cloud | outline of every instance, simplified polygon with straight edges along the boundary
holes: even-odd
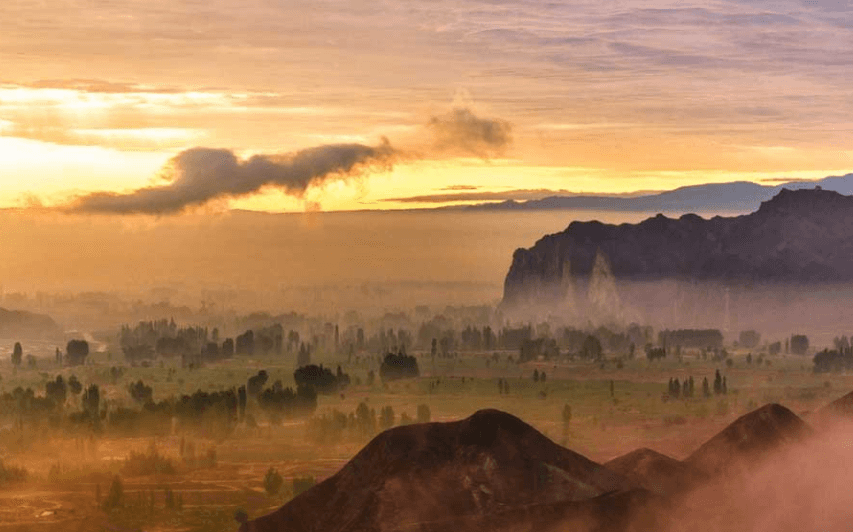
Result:
[[[200,206],[212,201],[235,198],[254,194],[266,187],[273,187],[293,197],[302,198],[307,190],[332,180],[344,180],[361,177],[373,171],[390,169],[395,162],[461,154],[474,155],[485,158],[502,152],[510,142],[510,123],[501,120],[478,117],[469,108],[454,108],[450,113],[431,118],[424,128],[432,134],[432,142],[420,139],[419,144],[429,144],[401,150],[393,147],[387,139],[375,146],[357,143],[321,145],[285,155],[257,155],[242,160],[231,150],[197,147],[183,151],[173,158],[164,169],[165,184],[142,188],[128,193],[96,192],[76,198],[65,209],[72,212],[127,214],[176,214],[189,207]]]
[[[439,190],[448,191],[470,191],[477,190],[482,187],[471,185],[453,185],[449,186],[443,187]]]
[[[469,108],[457,107],[446,114],[432,117],[427,124],[427,128],[434,136],[434,149],[441,152],[462,153],[473,154],[484,158],[501,154],[511,142],[511,124],[503,120],[478,117]]]
[[[78,212],[131,214],[129,213],[166,214],[178,213],[188,207],[203,205],[213,200],[233,198],[252,194],[267,186],[275,187],[292,196],[301,197],[309,187],[321,184],[330,179],[345,179],[377,167],[386,167],[392,163],[396,151],[388,144],[384,143],[377,146],[354,144],[327,145],[302,150],[288,156],[257,155],[241,160],[231,151],[223,149],[193,148],[182,152],[171,160],[166,172],[170,182],[163,185],[143,188],[126,194],[99,192],[80,197],[70,205],[69,210]]]
[[[611,194],[607,193],[579,193],[561,189],[514,189],[502,191],[489,191],[459,192],[411,196],[381,199],[385,202],[414,203],[440,203],[465,202],[520,201],[537,200],[552,196],[569,197],[631,197],[638,193]],[[441,190],[467,190],[448,187]]]

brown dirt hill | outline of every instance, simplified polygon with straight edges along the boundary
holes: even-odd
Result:
[[[639,486],[654,493],[662,495],[676,494],[689,488],[693,483],[701,478],[700,474],[685,463],[647,448],[641,448],[604,463],[605,467],[625,477]]]
[[[828,404],[818,411],[819,414],[833,414],[839,416],[848,417],[853,419],[853,391]]]
[[[849,422],[853,421],[853,392],[850,392],[811,413],[808,417],[808,422],[818,429],[826,429],[839,422]]]
[[[581,506],[592,515],[600,502],[580,503],[634,488],[628,480],[579,454],[559,446],[518,418],[496,410],[482,410],[463,420],[453,422],[417,424],[390,429],[376,437],[336,474],[295,498],[275,512],[247,523],[240,530],[251,532],[284,532],[403,531],[498,530],[497,523],[538,520],[555,521]]]
[[[803,439],[812,433],[812,429],[802,420],[788,409],[778,404],[767,404],[740,417],[719,433],[706,442],[683,462],[702,473],[710,475],[722,473],[730,469],[746,467],[769,451]]]

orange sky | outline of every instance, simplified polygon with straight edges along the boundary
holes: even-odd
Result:
[[[192,147],[223,148],[242,158],[257,154],[275,156],[332,144],[381,145],[384,139],[407,156],[345,180],[326,179],[297,194],[269,185],[256,192],[219,196],[204,207],[279,211],[406,208],[435,205],[386,200],[461,190],[473,191],[554,190],[609,193],[661,189],[706,182],[819,177],[851,171],[853,100],[850,96],[853,10],[842,0],[751,2],[577,2],[567,3],[413,0],[409,2],[222,0],[197,5],[187,0],[121,0],[98,5],[82,0],[44,3],[10,0],[0,5],[0,207],[37,204],[60,205],[79,195],[167,185],[175,176],[161,170],[173,157]],[[508,141],[487,151],[465,148],[457,136],[443,137],[428,125],[462,108],[486,123],[507,124]]]

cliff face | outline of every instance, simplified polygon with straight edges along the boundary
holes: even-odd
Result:
[[[565,231],[542,238],[532,248],[516,250],[504,286],[504,305],[510,307],[532,303],[557,303],[566,300],[566,286],[587,286],[589,302],[601,297],[599,287],[615,280],[645,281],[676,280],[689,281],[821,283],[853,281],[853,197],[818,188],[807,190],[785,190],[762,204],[756,212],[738,217],[716,217],[707,220],[690,213],[674,220],[660,214],[637,224],[610,225],[597,222],[573,222]]]

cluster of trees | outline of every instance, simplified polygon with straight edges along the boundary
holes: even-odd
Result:
[[[695,396],[694,379],[690,376],[682,381],[677,378],[669,378],[667,393],[669,397],[676,398],[691,398]],[[713,386],[713,391],[715,395],[727,394],[727,384],[726,377],[722,376],[719,370],[716,370]],[[711,396],[711,387],[707,377],[704,377],[702,384],[702,395],[707,398]]]
[[[748,330],[746,331],[741,331],[739,334],[739,338],[738,342],[740,346],[748,349],[752,349],[756,347],[760,344],[761,338],[761,334],[754,330]]]
[[[89,352],[89,345],[86,340],[70,340],[66,345],[66,351],[64,357],[58,347],[56,351],[56,362],[59,364],[65,363],[70,366],[75,366],[84,365]],[[20,342],[15,342],[12,353],[10,357],[12,363],[16,370],[24,360],[23,349]],[[30,368],[35,368],[36,364],[36,358],[30,354],[26,356],[27,363]]]
[[[343,372],[339,365],[335,373],[322,365],[309,365],[298,368],[294,373],[294,380],[299,387],[312,387],[319,393],[324,394],[335,393],[344,389],[350,384],[351,380],[349,375]]]
[[[126,359],[133,364],[143,360],[152,359],[156,356],[165,357],[196,357],[207,347],[208,342],[218,342],[218,330],[214,328],[212,337],[207,327],[178,327],[174,320],[141,321],[134,328],[127,325],[122,326],[119,335],[119,343]]]
[[[660,331],[658,335],[658,344],[665,348],[670,347],[692,348],[701,349],[718,349],[723,347],[723,334],[717,329],[681,329],[679,330],[668,330]]]
[[[262,391],[258,396],[258,404],[266,413],[272,422],[277,423],[284,419],[291,419],[295,417],[303,417],[311,414],[317,409],[317,393],[312,386],[298,386],[295,391],[289,387],[283,387],[281,381],[276,381],[273,386]]]
[[[816,373],[841,372],[853,369],[853,350],[849,346],[846,348],[831,350],[826,349],[818,353],[813,357],[814,371]]]
[[[17,388],[0,396],[0,412],[22,428],[25,420],[31,423],[46,420],[54,424],[64,423],[98,432],[105,430],[121,433],[133,434],[142,432],[150,434],[164,434],[170,432],[172,419],[176,419],[182,428],[218,438],[229,434],[238,423],[245,420],[249,389],[257,407],[274,422],[284,419],[311,415],[317,408],[317,393],[311,384],[300,385],[294,390],[277,381],[270,388],[264,388],[269,375],[263,370],[248,380],[247,386],[212,392],[198,390],[191,394],[168,398],[155,403],[153,396],[153,388],[140,380],[130,383],[127,388],[128,394],[139,407],[135,408],[105,404],[100,387],[94,383],[85,388],[73,374],[67,381],[60,375],[46,381],[43,396],[30,389]],[[69,394],[80,395],[79,410],[64,411]],[[334,378],[346,383],[348,376],[342,374]]]
[[[158,357],[180,357],[186,363],[196,365],[200,363],[230,358],[235,355],[252,356],[256,354],[283,354],[285,345],[285,337],[282,325],[278,324],[247,330],[235,338],[220,339],[219,329],[215,328],[211,331],[206,327],[196,326],[178,327],[173,320],[164,320],[141,322],[134,327],[123,325],[119,335],[119,342],[126,359],[133,364]],[[298,342],[298,333],[291,331],[288,337],[288,352],[295,334]]]
[[[679,378],[670,378],[668,386],[668,396],[675,398],[690,398],[694,396],[694,380],[691,375],[689,378],[684,380],[683,384],[679,382]],[[707,377],[704,384],[707,386]]]
[[[428,423],[431,419],[431,412],[428,405],[422,404],[417,407],[416,417],[414,421],[405,411],[398,418],[393,408],[389,405],[381,408],[377,415],[375,408],[370,408],[365,402],[361,402],[354,411],[347,414],[334,409],[329,413],[312,417],[307,424],[307,436],[316,443],[327,444],[336,444],[348,437],[360,439],[372,437],[380,430],[386,430],[397,425],[407,425],[415,422],[420,423]]]
[[[419,366],[417,360],[414,356],[409,356],[402,352],[398,354],[390,353],[386,355],[380,367],[379,373],[383,382],[388,381],[406,378],[415,378],[420,376]]]
[[[519,355],[518,359],[520,363],[540,359],[540,357],[545,360],[552,359],[559,357],[560,352],[555,339],[549,338],[528,339],[524,340],[519,348]]]

